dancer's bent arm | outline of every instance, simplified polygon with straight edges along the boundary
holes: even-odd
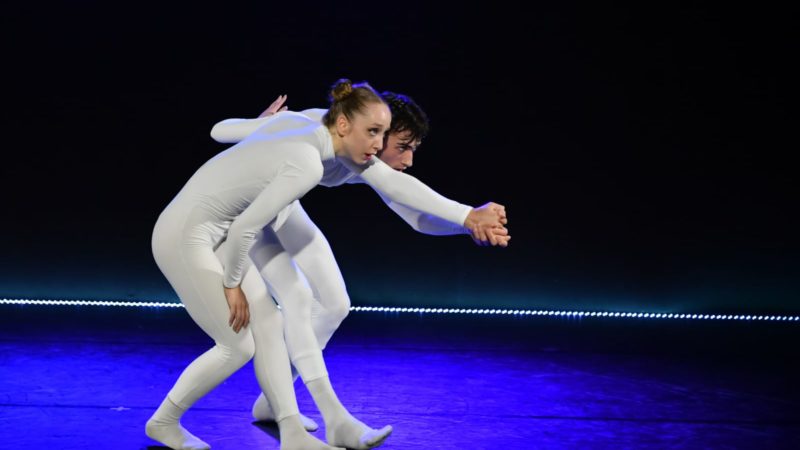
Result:
[[[244,268],[249,257],[248,255],[258,232],[277,216],[278,212],[293,201],[301,197],[318,183],[322,175],[322,166],[317,150],[312,147],[299,146],[296,152],[284,161],[281,171],[262,191],[253,201],[231,224],[226,238],[228,242],[221,259],[224,267],[224,287],[233,289],[240,284]]]

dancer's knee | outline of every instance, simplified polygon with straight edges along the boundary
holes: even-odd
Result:
[[[251,322],[250,326],[257,327],[258,332],[268,332],[271,330],[279,330],[276,332],[280,333],[284,325],[284,316],[281,311],[272,305],[267,306],[253,304],[251,307]]]
[[[264,316],[264,324],[272,329],[281,330],[284,325],[284,315],[276,308],[272,308],[274,309]]]
[[[288,318],[295,317],[310,317],[312,303],[315,301],[311,292],[307,289],[296,288],[289,291],[288,295],[284,295],[281,304],[282,313]]]
[[[325,308],[324,307],[325,313],[329,320],[340,324],[349,314],[351,305],[349,297],[350,296],[345,295],[339,296],[333,301],[328,302]]]
[[[229,345],[217,344],[222,351],[223,356],[232,364],[242,366],[248,362],[254,357],[255,351],[255,345],[254,340],[251,335],[247,338],[238,340],[235,344]]]

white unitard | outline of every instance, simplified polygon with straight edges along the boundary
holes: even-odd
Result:
[[[154,258],[195,322],[215,341],[215,346],[192,362],[183,372],[168,396],[177,405],[188,408],[255,355],[255,367],[260,386],[269,399],[278,420],[298,412],[288,368],[287,352],[283,340],[281,315],[271,302],[257,268],[251,265],[250,251],[269,226],[279,229],[287,223],[292,209],[284,209],[317,184],[336,185],[353,169],[395,203],[410,206],[424,214],[436,214],[455,224],[462,224],[470,208],[437,195],[419,195],[431,190],[412,177],[398,173],[376,160],[362,167],[338,159],[334,156],[330,133],[319,122],[297,113],[284,112],[277,115],[232,147],[211,159],[195,173],[159,217],[154,229],[152,242]],[[250,303],[251,325],[236,334],[228,324],[229,311],[222,288],[241,285]],[[324,363],[316,363],[313,348],[319,353],[319,346],[310,325],[307,329],[286,335],[286,344],[302,357],[309,355],[310,373],[324,369]],[[261,272],[270,273],[266,263]]]
[[[343,279],[329,244],[322,233],[306,214],[298,200],[279,213],[279,219],[264,231],[263,235],[254,245],[250,253],[253,260],[270,287],[271,292],[282,306],[287,336],[306,330],[301,349],[289,344],[289,352],[292,362],[302,375],[305,382],[325,374],[320,353],[349,311],[350,303]],[[327,186],[345,183],[366,183],[374,179],[373,186],[386,204],[416,230],[427,234],[446,235],[469,233],[462,224],[471,207],[446,200],[428,188],[420,188],[417,183],[407,181],[408,177],[392,170],[387,174],[388,165],[379,163],[381,167],[332,172],[338,176],[326,179]],[[272,118],[267,117],[259,119],[229,119],[216,124],[212,130],[212,137],[219,142],[228,143],[241,141]],[[437,215],[423,212],[396,202],[380,191],[378,187],[393,184],[401,188],[408,189],[418,197],[414,204],[428,206],[429,211],[434,211]],[[326,109],[302,110],[303,114],[319,122]],[[308,334],[309,321],[318,345],[314,346]],[[449,217],[450,221],[439,217]]]

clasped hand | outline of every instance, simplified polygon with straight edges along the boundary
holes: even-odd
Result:
[[[511,238],[509,234],[508,230],[505,226],[508,222],[506,212],[504,206],[493,202],[490,202],[480,207],[471,210],[464,224],[464,225],[470,232],[472,238],[477,245],[484,246],[497,246],[506,247]]]

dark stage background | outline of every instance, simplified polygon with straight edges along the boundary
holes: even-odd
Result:
[[[467,236],[437,238],[416,233],[390,211],[368,187],[316,188],[303,199],[304,206],[330,240],[356,305],[464,306],[575,309],[628,309],[658,312],[800,312],[796,167],[788,161],[796,146],[788,90],[798,79],[790,67],[797,54],[786,11],[675,4],[630,7],[552,2],[530,5],[531,13],[500,1],[476,7],[382,2],[357,5],[281,2],[194,4],[185,5],[78,1],[5,4],[2,19],[3,53],[3,241],[0,296],[8,298],[132,299],[178,301],[150,256],[150,234],[156,217],[201,163],[226,147],[209,139],[211,125],[227,117],[256,117],[278,94],[286,93],[290,108],[325,107],[328,86],[341,76],[410,95],[428,111],[433,131],[418,152],[411,173],[450,198],[477,206],[491,200],[507,205],[513,239],[508,249],[476,247]]]

